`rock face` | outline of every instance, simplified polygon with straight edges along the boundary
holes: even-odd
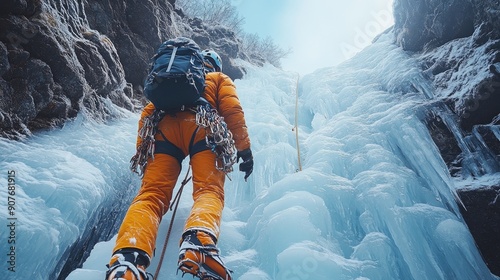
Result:
[[[401,0],[396,0],[394,4],[396,43],[406,50],[422,53],[422,62],[424,70],[433,81],[436,89],[435,94],[437,98],[444,100],[459,118],[461,127],[470,132],[474,125],[490,123],[500,112],[500,107],[495,105],[500,101],[500,20],[500,0],[421,0],[417,1]]]
[[[500,141],[494,136],[500,122],[500,62],[500,0],[421,0],[417,1],[395,0],[394,4],[395,26],[394,24],[395,42],[404,49],[414,52],[420,59],[424,73],[431,82],[434,89],[433,100],[443,102],[456,120],[458,127],[454,129],[440,117],[431,116],[429,120],[429,128],[453,175],[460,175],[468,155],[464,154],[465,147],[473,154],[478,146],[486,146],[489,150],[483,159],[489,162],[488,166],[480,166],[472,171],[468,171],[471,175],[478,176],[491,172],[500,171]],[[469,138],[467,144],[459,143],[455,140],[457,132]]]
[[[233,32],[222,27],[208,27],[198,20],[190,20],[184,17],[181,11],[174,8],[175,1],[107,0],[86,1],[72,0],[4,0],[0,4],[0,137],[19,138],[29,134],[34,130],[57,126],[74,117],[82,110],[94,118],[107,119],[114,116],[106,105],[106,100],[129,110],[134,110],[141,106],[142,82],[153,54],[162,41],[177,36],[191,37],[203,48],[212,48],[219,52],[225,64],[225,72],[234,79],[242,77],[244,70],[232,65],[231,59],[246,56],[239,52],[239,44]]]
[[[427,120],[429,130],[445,161],[452,175],[456,177],[480,177],[484,175],[500,172],[500,20],[500,0],[395,0],[394,5],[395,26],[394,24],[395,42],[404,49],[415,53],[420,60],[423,72],[433,88],[430,99],[434,106],[440,103],[439,114],[430,113]],[[500,276],[500,258],[496,239],[500,230],[498,195],[498,186],[492,185],[476,190],[460,190],[459,194],[467,208],[462,213],[491,271]]]
[[[394,3],[394,16],[395,22],[394,29],[397,34],[396,41],[400,45],[406,50],[413,51],[421,51],[424,47],[428,48],[435,47],[454,39],[464,37],[470,36],[474,30],[473,16],[470,12],[472,8],[472,4],[467,0],[425,0],[421,1],[403,0],[396,0]]]
[[[2,11],[8,14],[0,16],[0,33],[2,61],[6,61],[2,71],[1,89],[2,99],[0,110],[2,135],[17,135],[21,132],[28,133],[32,129],[48,127],[63,123],[66,119],[74,117],[85,106],[97,117],[105,117],[106,113],[103,106],[98,106],[99,100],[107,98],[128,109],[133,109],[133,105],[126,93],[131,91],[125,80],[124,71],[115,48],[106,36],[98,34],[90,28],[85,19],[80,17],[78,11],[82,13],[82,8],[78,3],[70,1],[41,1],[26,1],[26,9],[20,9],[18,1],[4,1]]]
[[[486,262],[492,273],[496,275],[500,275],[500,266],[498,260],[498,253],[500,250],[500,244],[497,237],[500,236],[500,201],[499,196],[500,190],[500,186],[493,186],[487,188],[476,190],[461,190],[459,194],[466,208],[461,208],[462,214],[467,221],[468,225],[473,236],[482,238],[476,238],[476,242]]]

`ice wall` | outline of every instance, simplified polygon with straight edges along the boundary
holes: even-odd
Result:
[[[136,126],[137,116],[131,113],[115,112],[122,115],[122,120],[112,121],[107,124],[97,123],[86,119],[83,115],[60,130],[48,131],[21,142],[0,139],[2,181],[7,183],[7,171],[15,171],[15,193],[7,193],[7,188],[1,188],[0,217],[3,225],[7,224],[7,218],[15,218],[15,243],[0,242],[0,253],[9,252],[10,245],[15,246],[16,259],[14,265],[15,272],[4,271],[4,279],[55,279],[68,259],[78,263],[78,259],[88,254],[83,246],[94,246],[84,240],[100,241],[115,232],[124,208],[138,187],[138,179],[127,170],[129,160],[135,149],[135,133],[131,128]],[[9,216],[6,210],[8,196],[15,200],[15,214]],[[7,240],[10,232],[3,229],[0,233],[0,240]],[[70,253],[71,245],[78,242],[80,247]],[[5,257],[2,257],[2,270],[6,264]],[[106,223],[96,224],[101,219],[107,220]]]
[[[392,44],[391,36],[384,36],[377,42],[352,59],[335,68],[321,69],[301,79],[299,91],[300,141],[304,171],[295,172],[297,164],[294,135],[291,131],[294,105],[293,75],[274,72],[269,69],[249,75],[237,84],[243,104],[251,117],[249,125],[256,151],[256,171],[250,182],[252,186],[246,186],[237,180],[228,184],[228,191],[234,193],[232,207],[236,208],[245,225],[241,230],[248,242],[245,248],[252,251],[245,263],[256,263],[243,273],[238,251],[228,256],[230,266],[236,266],[239,279],[494,279],[482,259],[457,207],[455,190],[447,169],[423,121],[424,112],[430,105],[424,92],[415,87],[415,81],[422,81],[422,74],[415,60]],[[262,103],[268,109],[259,111]],[[247,207],[243,201],[251,202]],[[271,125],[263,125],[267,120]]]

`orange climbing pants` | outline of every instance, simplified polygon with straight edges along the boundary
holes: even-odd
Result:
[[[139,192],[131,204],[121,225],[113,252],[125,248],[137,248],[147,253],[151,259],[155,248],[158,228],[163,215],[167,212],[172,196],[173,190],[181,170],[180,162],[172,155],[155,152],[154,159],[150,158],[147,165]],[[215,154],[209,150],[204,150],[191,155],[190,163],[192,167],[193,195],[193,206],[184,228],[184,232],[193,229],[201,229],[218,238],[221,218],[224,202],[224,187],[225,174],[215,168]],[[164,140],[163,136],[182,151],[185,157],[190,154],[190,143],[195,143],[206,138],[204,129],[197,130],[194,113],[182,112],[172,116],[166,115],[159,125],[159,132],[155,138],[157,142]]]

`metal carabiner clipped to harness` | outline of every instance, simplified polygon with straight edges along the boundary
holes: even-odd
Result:
[[[136,154],[131,158],[130,163],[130,167],[131,171],[138,174],[142,177],[143,176],[149,157],[154,158],[155,146],[155,135],[158,128],[158,124],[166,113],[162,110],[155,110],[153,114],[144,118],[143,125],[139,132],[139,136],[142,140],[141,144],[137,147]]]
[[[215,165],[217,169],[227,174],[233,171],[233,166],[236,161],[236,152],[235,143],[233,139],[232,134],[229,130],[225,122],[223,117],[218,114],[217,110],[213,109],[208,103],[203,105],[198,105],[196,109],[196,123],[199,127],[204,128],[206,132],[206,136],[205,138],[207,146],[210,150],[216,154],[216,160]]]

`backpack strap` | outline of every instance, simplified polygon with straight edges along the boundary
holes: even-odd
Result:
[[[166,70],[166,72],[170,72],[172,65],[174,61],[175,56],[178,48],[179,47],[175,46],[172,53],[168,66]]]

